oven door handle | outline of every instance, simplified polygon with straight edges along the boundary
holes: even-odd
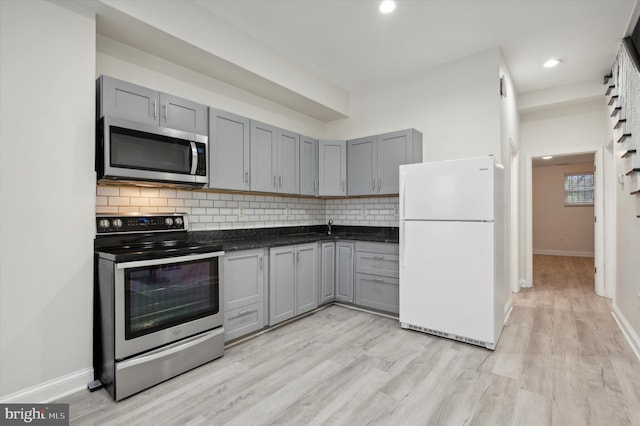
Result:
[[[224,251],[216,251],[218,252],[213,252],[190,255],[171,257],[166,257],[155,259],[118,263],[116,263],[116,269],[124,269],[160,265],[178,263],[207,259],[217,257],[224,255]]]
[[[150,362],[158,359],[167,358],[177,355],[184,350],[202,343],[203,342],[215,337],[223,332],[221,328],[206,333],[203,335],[198,335],[152,351],[144,355],[120,362],[116,363],[116,367],[118,370],[131,367],[136,365]]]

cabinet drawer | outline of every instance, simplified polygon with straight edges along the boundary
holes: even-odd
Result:
[[[397,314],[399,311],[399,283],[398,279],[385,277],[386,278],[364,274],[356,274],[356,304]]]
[[[254,331],[262,329],[264,326],[264,321],[263,304],[259,303],[246,307],[232,310],[224,313],[224,330],[225,342],[238,338]]]
[[[367,252],[379,254],[392,254],[399,255],[399,244],[395,243],[384,243],[374,242],[358,241],[356,244],[356,251]]]
[[[356,273],[362,273],[397,278],[399,277],[399,256],[396,254],[384,254],[365,252],[356,252]]]

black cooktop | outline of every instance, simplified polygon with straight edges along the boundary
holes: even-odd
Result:
[[[153,214],[147,215],[135,214],[123,215],[100,215],[96,217],[97,234],[94,243],[95,252],[101,258],[113,261],[124,262],[148,260],[222,251],[221,245],[212,243],[189,241],[187,232],[188,226],[186,214]]]

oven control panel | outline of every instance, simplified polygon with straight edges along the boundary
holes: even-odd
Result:
[[[177,214],[165,214],[125,215],[96,215],[96,226],[97,234],[129,233],[142,232],[155,232],[184,230],[188,229],[187,214],[175,213]]]

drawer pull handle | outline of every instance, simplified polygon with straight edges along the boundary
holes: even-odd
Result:
[[[254,308],[250,308],[252,309],[247,309],[239,312],[238,314],[239,316],[244,315],[255,312],[258,310]]]
[[[372,280],[375,282],[378,283],[384,283],[384,280],[382,279],[377,278]]]
[[[383,256],[373,256],[373,259],[378,260],[383,260],[386,258]]]

